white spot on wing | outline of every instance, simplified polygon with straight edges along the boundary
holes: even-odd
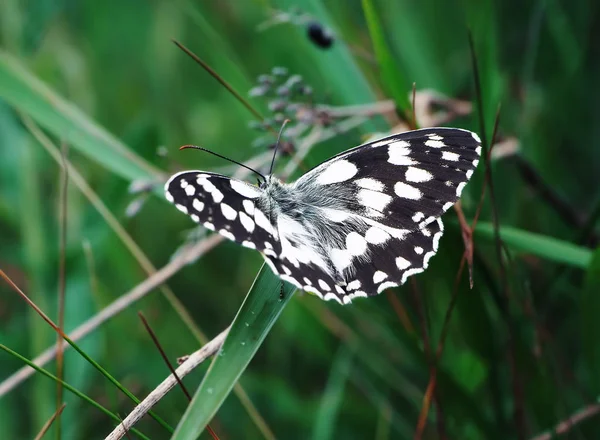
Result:
[[[348,267],[351,266],[352,256],[349,251],[345,250],[337,249],[332,249],[330,252],[330,258],[337,271],[341,273]]]
[[[414,222],[418,222],[425,217],[423,212],[416,212],[412,217],[412,219]]]
[[[472,132],[471,133],[472,137],[474,138],[477,143],[481,143],[481,139],[480,138],[476,133]]]
[[[396,262],[397,267],[401,270],[404,270],[411,266],[411,262],[400,256],[401,257],[397,257],[395,262]]]
[[[347,181],[353,177],[358,172],[358,168],[352,163],[346,160],[340,159],[342,160],[335,160],[323,169],[318,171],[319,173],[316,179],[316,183],[323,185]]]
[[[192,207],[197,211],[200,212],[204,210],[205,204],[199,200],[200,199],[195,198],[192,203]]]
[[[383,211],[388,204],[392,201],[392,197],[384,193],[379,192],[366,189],[361,189],[357,194],[357,198],[360,204],[366,207],[371,208],[378,211]]]
[[[356,290],[360,288],[361,287],[361,283],[359,280],[355,280],[347,284],[347,290]]]
[[[308,286],[312,285],[312,284],[311,280],[306,277],[303,278],[303,279],[306,285],[310,285]]]
[[[184,190],[186,194],[186,195],[190,196],[190,197],[194,195],[196,191],[194,186],[192,185],[187,185]]]
[[[239,214],[239,218],[240,222],[245,229],[250,233],[252,233],[253,232],[255,228],[255,224],[253,220],[245,213],[240,211]]]
[[[255,210],[254,217],[254,219],[256,223],[256,225],[260,227],[272,235],[276,235],[272,225],[262,211],[258,210]]]
[[[215,226],[210,222],[205,222],[203,225],[208,229],[213,231],[215,230]]]
[[[428,171],[413,167],[409,167],[406,171],[405,176],[407,181],[416,183],[425,182],[433,179],[433,175]]]
[[[355,184],[362,188],[381,192],[384,188],[384,184],[381,182],[375,179],[371,178],[362,178],[354,181]]]
[[[226,219],[232,221],[236,219],[237,215],[237,211],[235,211],[232,207],[225,203],[221,203],[220,207],[223,214]]]
[[[254,243],[246,240],[246,241],[241,242],[242,246],[252,249],[256,249],[256,247]]]
[[[380,283],[388,277],[387,273],[378,270],[378,271],[375,272],[373,276],[373,282],[376,284]]]
[[[215,203],[219,203],[223,200],[224,196],[222,192],[208,179],[206,175],[200,174],[197,178],[197,183],[207,192],[211,195]]]
[[[324,281],[320,279],[318,280],[318,284],[321,289],[326,291],[330,291],[331,289],[329,285]]]
[[[443,141],[430,139],[424,142],[425,145],[432,148],[439,148],[446,147],[446,145],[442,142]]]
[[[165,198],[171,203],[173,203],[174,202],[174,198],[171,193],[167,190],[165,192]]]
[[[391,281],[387,281],[378,286],[377,291],[378,294],[389,288],[393,287],[397,287],[399,285],[396,283]]]
[[[453,161],[455,162],[459,161],[460,155],[456,153],[445,151],[443,152],[442,153],[442,159],[449,161]]]
[[[415,200],[420,200],[422,195],[419,189],[416,188],[403,182],[397,182],[394,186],[394,190],[397,195],[404,198]]]
[[[252,201],[248,200],[243,200],[242,203],[244,209],[248,215],[253,216],[254,214],[255,209],[254,204]]]
[[[416,162],[409,157],[411,151],[409,142],[403,141],[398,141],[389,145],[388,152],[389,157],[388,162],[395,165],[402,165],[406,166],[415,164]]]
[[[415,246],[414,249],[415,253],[419,254],[419,255],[423,254],[424,250],[423,248],[419,246]]]
[[[350,254],[354,256],[358,256],[362,255],[366,252],[367,248],[367,244],[365,239],[358,233],[353,231],[348,234],[346,238],[346,243],[347,249]]]
[[[247,183],[235,180],[230,180],[230,184],[233,190],[239,194],[245,197],[250,198],[258,198],[262,193],[260,189]]]
[[[199,223],[200,220],[198,216],[194,214],[191,214],[190,216],[193,221],[197,223]]]
[[[175,205],[177,209],[186,214],[188,214],[188,210],[187,209],[184,205],[178,204]]]
[[[375,244],[382,244],[386,242],[390,237],[388,233],[382,229],[375,226],[371,226],[367,231],[365,235],[365,238],[368,243]]]
[[[220,235],[221,235],[233,241],[235,241],[235,236],[230,232],[225,229],[222,229],[218,231]]]
[[[456,189],[456,196],[459,198],[463,190],[466,185],[466,182],[463,182],[459,184]]]

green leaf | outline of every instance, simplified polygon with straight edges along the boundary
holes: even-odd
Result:
[[[394,100],[399,110],[406,112],[410,109],[410,104],[408,98],[409,89],[407,80],[398,67],[385,39],[385,35],[374,5],[371,0],[363,0],[362,5],[371,38],[377,61],[381,70],[381,75],[383,84]]]
[[[40,125],[51,132],[57,137],[107,169],[128,180],[143,179],[161,179],[162,173],[137,155],[128,147],[92,120],[73,104],[69,103],[31,73],[14,58],[0,49],[0,97],[21,112],[30,116]]]
[[[284,298],[280,298],[282,282],[264,264],[233,322],[228,335],[220,351],[213,361],[194,397],[181,420],[172,438],[173,440],[194,439],[198,437],[204,428],[211,420],[255,354],[286,304],[293,295],[296,288],[284,282],[283,290]]]
[[[590,381],[594,388],[591,392],[597,395],[600,393],[600,342],[600,321],[598,318],[600,314],[600,247],[594,253],[586,275],[580,299],[581,323],[582,334],[581,339],[583,347],[583,356],[587,365],[587,370],[590,375]]]
[[[515,228],[503,226],[500,230],[500,236],[507,246],[515,250],[520,251],[538,256],[554,262],[566,264],[584,269],[589,266],[592,256],[592,252],[586,248],[554,238],[535,233],[525,231]],[[475,231],[475,235],[481,238],[490,240],[494,240],[494,229],[492,223],[482,222],[478,222]]]

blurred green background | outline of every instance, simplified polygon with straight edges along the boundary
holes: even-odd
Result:
[[[195,52],[246,98],[260,76],[281,65],[312,88],[311,102],[339,107],[393,99],[403,108],[412,85],[473,103],[473,112],[448,123],[491,137],[496,110],[501,104],[498,144],[490,164],[495,198],[486,192],[478,230],[474,233],[473,290],[466,269],[454,289],[464,247],[456,212],[445,214],[446,232],[428,270],[399,289],[344,307],[301,293],[292,298],[240,380],[243,389],[229,395],[210,425],[221,438],[333,439],[340,438],[411,439],[415,434],[436,350],[454,291],[457,295],[436,371],[436,385],[422,439],[534,439],[583,410],[588,417],[567,427],[569,439],[600,439],[600,416],[594,417],[600,392],[600,257],[597,247],[600,192],[600,3],[591,1],[440,1],[239,1],[235,2],[108,0],[102,2],[2,0],[0,10],[0,268],[56,322],[58,305],[61,213],[61,168],[30,130],[39,125],[58,151],[64,145],[68,159],[156,268],[165,266],[184,243],[201,241],[204,233],[163,199],[161,185],[171,172],[197,168],[233,174],[237,168],[212,156],[177,148],[193,142],[242,162],[265,154],[275,137],[250,126],[255,116],[170,41],[176,38]],[[168,296],[173,294],[190,316],[194,329],[212,338],[231,323],[262,263],[261,255],[225,241],[173,275],[166,290],[155,289],[80,340],[81,348],[141,399],[169,373],[136,313],[143,312],[172,361],[201,345]],[[80,191],[71,172],[66,199],[66,330],[73,329],[148,278],[147,271],[101,214]],[[33,439],[56,409],[56,383],[38,373],[0,395],[0,438]],[[4,282],[0,284],[0,343],[31,360],[57,340],[54,331]],[[65,380],[124,419],[134,405],[72,349],[65,355]],[[62,439],[104,438],[116,425],[106,415],[65,391],[61,428]],[[314,146],[304,162],[309,167],[338,152],[361,143],[369,133],[389,131],[397,121],[392,113],[370,120]],[[176,388],[157,405],[156,412],[174,428],[185,411],[188,399]],[[469,223],[477,210],[485,175],[483,162],[463,195],[462,208]],[[307,37],[307,17],[335,33],[332,47],[322,49]],[[478,60],[485,131],[481,126],[468,34],[470,28]],[[5,381],[25,363],[3,351],[0,355],[0,381]],[[136,426],[151,439],[170,438],[170,433],[147,416]],[[208,362],[184,380],[193,392],[206,371]],[[267,98],[247,98],[264,116],[273,116]],[[492,239],[494,205],[505,246],[501,247]],[[263,26],[282,12],[295,16],[295,21]],[[131,193],[132,184],[157,183],[150,193]],[[135,215],[125,215],[129,207],[144,201]],[[280,156],[278,171],[291,159]],[[45,366],[56,371],[55,360]]]

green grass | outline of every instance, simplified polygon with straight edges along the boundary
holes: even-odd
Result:
[[[152,410],[176,431],[174,438],[211,438],[204,428],[207,422],[221,438],[343,438],[414,439],[437,345],[444,347],[436,367],[436,393],[429,409],[422,438],[531,439],[596,403],[600,392],[598,329],[600,278],[598,239],[600,132],[596,129],[599,68],[594,46],[600,8],[587,2],[464,2],[367,0],[358,2],[308,0],[301,9],[337,35],[333,48],[324,51],[308,41],[304,24],[285,23],[259,31],[273,8],[287,11],[299,3],[283,0],[243,2],[29,2],[0,2],[0,267],[55,321],[58,313],[60,167],[29,130],[30,120],[43,129],[57,148],[66,143],[69,162],[79,173],[69,184],[67,201],[66,288],[66,331],[71,331],[148,278],[154,265],[160,272],[181,249],[194,224],[163,200],[161,186],[167,176],[181,169],[204,169],[234,174],[237,169],[212,156],[178,149],[180,145],[193,143],[245,162],[266,152],[254,142],[267,134],[248,127],[255,116],[172,43],[175,38],[197,53],[262,114],[271,117],[266,98],[247,96],[257,77],[281,65],[313,87],[313,102],[341,107],[391,99],[405,111],[412,84],[478,105],[468,39],[470,31],[477,54],[485,134],[490,140],[497,106],[502,105],[498,134],[519,140],[519,153],[534,171],[533,181],[510,157],[493,157],[490,162],[502,249],[495,240],[490,193],[486,192],[478,225],[474,232],[473,289],[469,287],[467,267],[456,282],[464,247],[455,212],[445,214],[446,233],[429,269],[399,289],[343,307],[287,288],[280,302],[278,279],[262,267],[260,255],[226,241],[174,272],[159,291],[159,285],[76,344],[139,399],[148,394],[169,374],[135,312],[143,311],[171,360],[198,349],[203,333],[212,338],[234,322],[220,354],[206,361],[183,381],[195,397],[191,405],[180,390],[172,390]],[[65,391],[60,433],[63,439],[104,438],[132,408],[132,402],[72,349],[66,353],[64,381],[109,412],[87,404],[83,398]],[[0,343],[19,355],[0,352],[0,384],[56,340],[55,332],[5,284],[0,284]],[[5,438],[33,438],[57,409],[56,383],[39,372],[0,397],[0,427]],[[304,169],[359,143],[369,134],[391,130],[397,121],[390,115],[374,117],[313,147],[303,163]],[[461,199],[466,219],[474,218],[484,180],[483,161]],[[569,427],[568,438],[586,439],[600,436],[600,418],[592,416]],[[136,217],[125,216],[126,207],[139,195],[128,192],[131,183],[155,183]],[[171,433],[147,416],[134,427],[150,439],[171,438]],[[478,110],[448,124],[481,132]],[[98,202],[87,201],[92,189],[130,237],[116,226]],[[49,375],[56,374],[56,360],[43,366]],[[290,159],[278,157],[278,174]],[[58,438],[55,427],[43,438]]]

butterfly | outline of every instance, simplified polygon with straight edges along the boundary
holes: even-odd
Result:
[[[186,171],[175,174],[165,184],[165,198],[194,221],[245,247],[258,250],[274,273],[284,280],[325,300],[334,300],[347,305],[353,298],[373,296],[391,287],[402,285],[410,276],[424,271],[437,250],[443,231],[442,214],[454,205],[477,166],[481,153],[481,142],[476,133],[456,128],[427,128],[393,135],[361,145],[332,157],[306,173],[293,183],[285,183],[270,174],[257,185],[204,171]]]

